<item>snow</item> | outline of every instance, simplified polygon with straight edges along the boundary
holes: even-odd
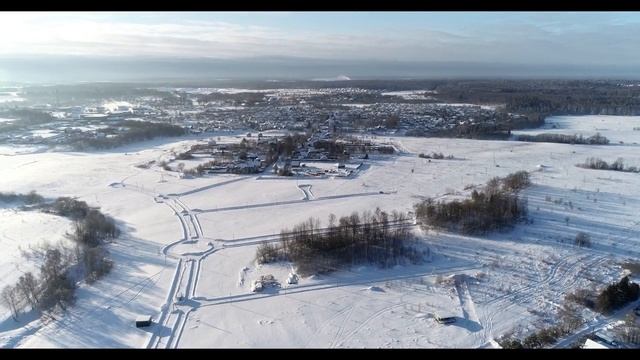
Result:
[[[87,126],[76,126],[68,127],[69,129],[85,131],[92,131],[109,128],[109,126],[107,125],[89,125]]]
[[[201,94],[206,95],[214,93],[229,94],[252,93],[267,93],[277,91],[274,89],[266,89],[262,90],[252,89],[227,88],[226,88],[176,88],[170,90],[174,90],[184,92],[191,94]]]
[[[590,339],[587,339],[585,342],[584,346],[581,348],[590,349],[609,349],[610,347],[606,345],[599,342],[594,341]]]
[[[35,130],[31,131],[31,133],[34,137],[38,137],[47,138],[56,136],[58,134],[54,130],[46,129],[42,130]]]
[[[134,166],[167,156],[172,149],[190,146],[195,138],[149,142],[105,152],[81,153],[47,153],[0,156],[0,167],[4,168],[0,188],[24,193],[34,189],[46,196],[76,196],[119,220],[124,235],[109,247],[116,264],[111,274],[90,286],[80,285],[77,304],[62,317],[47,324],[27,317],[18,325],[0,323],[0,346],[18,347],[489,347],[504,332],[550,318],[565,294],[579,288],[601,287],[620,278],[622,260],[640,257],[640,200],[637,196],[638,174],[582,169],[574,165],[593,155],[610,161],[621,155],[630,165],[640,164],[640,155],[633,146],[597,146],[455,139],[416,138],[395,136],[377,139],[397,144],[404,154],[365,160],[365,168],[354,178],[303,179],[313,196],[308,196],[295,178],[223,175],[184,180],[156,168],[141,169]],[[316,216],[325,227],[329,213],[341,216],[363,210],[412,211],[412,205],[427,196],[442,199],[468,196],[473,189],[495,176],[503,176],[518,170],[530,171],[534,185],[521,193],[528,198],[532,224],[519,224],[512,230],[478,237],[415,229],[432,253],[423,265],[407,265],[386,269],[360,265],[349,270],[298,279],[298,284],[286,284],[294,268],[288,263],[256,265],[255,252],[260,241],[276,240],[281,229]],[[601,126],[640,141],[640,132],[627,131],[627,122],[606,117]],[[270,273],[282,285],[254,293],[250,289],[254,281]],[[562,131],[571,134],[586,126],[583,117],[564,118]],[[417,153],[435,151],[453,154],[459,161],[419,159]],[[591,234],[593,248],[577,248],[572,241],[579,230]],[[136,329],[133,322],[139,314],[150,314],[157,324],[145,329]],[[431,317],[435,312],[455,315],[456,323],[442,326]],[[186,297],[181,303],[174,302],[179,293]],[[628,123],[639,121],[630,117]]]
[[[130,108],[134,106],[134,105],[128,102],[124,101],[112,101],[108,102],[104,102],[102,106],[107,110],[111,112],[114,112],[124,108]],[[103,116],[102,114],[94,114],[98,117]]]
[[[437,91],[431,90],[410,90],[406,91],[398,91],[384,92],[380,94],[383,96],[396,96],[406,100],[435,100],[434,96],[428,96],[425,94],[437,94]]]
[[[481,105],[465,103],[437,103],[433,105],[436,105],[449,107],[453,106],[454,107],[480,107],[481,109],[490,110],[494,110],[500,105]]]
[[[2,251],[0,255],[0,289],[7,285],[16,283],[20,275],[29,271],[37,273],[41,260],[37,257],[25,257],[31,254],[32,250],[37,250],[39,246],[47,243],[53,245],[59,241],[68,242],[64,234],[72,229],[72,222],[65,218],[35,211],[20,211],[14,207],[1,207],[0,212],[0,247]],[[0,304],[0,319],[4,318],[6,310]]]
[[[26,101],[26,98],[22,97],[18,95],[18,92],[4,92],[0,93],[0,103],[17,102],[21,102]]]
[[[13,156],[21,154],[31,154],[46,151],[48,147],[43,145],[44,146],[24,145],[10,145],[12,146],[4,145],[0,145],[0,156]]]
[[[313,81],[347,81],[351,80],[351,78],[345,75],[338,75],[338,76],[331,78],[317,78],[311,80]]]
[[[542,133],[572,134],[582,135],[585,137],[594,136],[597,132],[606,137],[610,140],[610,144],[620,144],[621,141],[626,145],[637,146],[640,141],[640,116],[623,116],[601,115],[587,115],[585,116],[558,116],[547,118],[543,127],[537,129],[527,130],[512,131],[513,134],[523,134],[534,135]]]
[[[349,103],[340,104],[343,106],[359,108],[363,108],[372,106],[372,104],[365,104]]]

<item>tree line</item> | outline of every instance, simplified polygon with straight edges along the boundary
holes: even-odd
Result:
[[[17,194],[13,192],[0,192],[0,202],[8,203],[17,202],[23,202],[27,205],[31,205],[43,203],[44,199],[41,195],[38,194],[34,191],[32,191],[27,194]]]
[[[0,117],[15,118],[17,121],[9,122],[4,122],[0,123],[0,133],[21,130],[33,125],[43,124],[52,122],[56,119],[47,112],[30,109],[9,109],[11,110],[6,110],[0,113]]]
[[[611,284],[604,288],[599,293],[584,289],[580,289],[566,296],[567,300],[571,301],[603,314],[610,314],[611,312],[621,308],[630,302],[637,300],[640,295],[640,288],[638,284],[631,282],[627,275],[618,282]]]
[[[584,163],[576,164],[576,166],[581,168],[603,170],[608,170],[626,172],[632,172],[636,173],[640,171],[637,166],[629,166],[625,167],[624,162],[622,158],[617,158],[614,162],[610,164],[603,160],[598,158],[591,157],[586,159]]]
[[[639,295],[639,288],[638,284],[630,282],[628,276],[623,278],[617,283],[612,284],[603,289],[601,293],[595,296],[586,290],[579,290],[572,294],[566,295],[564,303],[558,313],[558,317],[559,321],[556,325],[538,330],[528,335],[521,340],[510,336],[506,336],[498,341],[503,348],[520,349],[529,349],[542,348],[546,346],[554,344],[560,337],[568,335],[580,327],[584,322],[575,304],[579,304],[604,314],[608,314],[615,310],[620,308],[629,303],[638,299]]]
[[[419,203],[414,206],[417,220],[426,226],[431,226],[444,229],[456,231],[466,234],[475,234],[484,233],[510,226],[525,217],[527,213],[527,201],[519,198],[517,192],[531,183],[528,172],[520,171],[501,179],[496,177],[490,180],[483,189],[473,191],[470,199],[449,201],[451,202],[437,201],[429,198]]]
[[[118,133],[113,137],[93,138],[82,138],[70,144],[75,150],[98,149],[107,149],[116,147],[135,142],[147,140],[162,136],[168,137],[172,137],[185,135],[187,131],[181,126],[164,123],[151,122],[131,120],[125,120],[117,123],[116,126],[127,128],[123,131]]]
[[[438,97],[447,101],[487,104],[505,104],[505,111],[528,115],[538,114],[544,118],[551,115],[588,115],[592,114],[623,115],[640,115],[640,89],[635,86],[625,86],[633,83],[628,81],[584,80],[452,80],[439,82],[435,88],[438,92]]]
[[[538,114],[526,114],[523,116],[517,116],[511,113],[505,112],[504,109],[498,109],[493,112],[492,116],[473,123],[456,124],[453,128],[434,130],[420,135],[414,131],[407,132],[407,135],[418,136],[450,137],[476,139],[486,139],[505,140],[509,138],[512,130],[541,127],[545,122],[545,117]]]
[[[395,211],[388,213],[378,208],[374,211],[354,212],[350,215],[337,218],[334,214],[329,215],[327,228],[321,229],[319,219],[311,218],[295,226],[292,230],[282,229],[280,236],[280,242],[276,244],[265,243],[258,248],[256,257],[259,264],[282,260],[293,261],[301,275],[329,272],[362,263],[372,264],[387,267],[406,262],[419,263],[426,252],[417,246],[417,242],[410,230],[410,220],[407,214]]]
[[[427,154],[423,153],[418,154],[419,159],[420,158],[431,159],[446,159],[450,160],[454,159],[454,156],[453,155],[449,155],[445,156],[441,151],[440,153],[432,152],[431,154]]]
[[[584,137],[581,135],[568,135],[564,134],[542,133],[543,134],[531,135],[527,135],[525,134],[516,136],[516,141],[537,142],[546,142],[555,143],[574,144],[601,145],[607,145],[610,141],[605,137],[598,133],[595,135],[588,137]]]
[[[510,336],[503,337],[497,341],[504,349],[539,349],[553,344],[557,342],[559,338],[568,335],[579,328],[584,322],[578,311],[576,305],[566,301],[558,311],[558,324],[540,329],[528,335],[521,340]]]
[[[608,314],[613,311],[621,308],[630,302],[637,300],[640,295],[640,286],[636,283],[630,282],[629,277],[627,275],[617,283],[611,284],[601,291],[596,300],[596,309],[604,314]]]
[[[75,244],[71,247],[61,243],[54,247],[49,246],[45,249],[43,262],[37,274],[27,272],[21,275],[17,283],[13,285],[7,285],[0,293],[0,297],[3,302],[11,311],[12,316],[16,321],[23,308],[28,307],[37,311],[48,311],[57,308],[64,310],[74,302],[74,294],[76,287],[76,279],[80,278],[90,283],[95,281],[109,272],[113,264],[108,252],[104,247],[105,242],[117,238],[120,232],[113,219],[103,214],[96,208],[89,207],[86,202],[62,196],[51,203],[46,203],[40,195],[39,208],[44,212],[69,218],[74,221],[73,231],[66,236]]]

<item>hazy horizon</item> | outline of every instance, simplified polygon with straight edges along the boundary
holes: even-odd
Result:
[[[557,64],[549,65],[470,62],[350,61],[331,59],[277,58],[208,59],[144,58],[133,57],[121,58],[108,58],[73,56],[49,56],[45,57],[0,57],[0,82],[29,83],[68,83],[105,81],[118,82],[137,82],[243,80],[338,80],[337,76],[346,76],[352,80],[407,79],[543,79],[547,78],[568,79],[640,79],[640,67],[631,66],[581,65],[567,65]]]

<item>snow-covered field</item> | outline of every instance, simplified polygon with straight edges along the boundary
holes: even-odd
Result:
[[[30,271],[37,272],[37,268],[40,264],[37,258],[27,258],[24,256],[30,254],[32,250],[36,250],[42,245],[48,243],[52,245],[60,241],[66,241],[65,233],[71,230],[71,221],[65,218],[42,213],[35,211],[19,211],[17,207],[0,207],[0,214],[1,223],[0,230],[0,246],[2,250],[0,254],[0,289],[9,284],[13,285],[23,273]],[[4,313],[6,309],[0,303],[0,310]]]
[[[169,143],[160,142],[97,153],[44,153],[0,157],[0,191],[27,192],[34,189],[45,196],[76,196],[119,220],[125,234],[110,247],[115,263],[112,273],[92,286],[80,286],[77,303],[63,318],[47,323],[27,318],[18,324],[0,315],[0,346],[14,347],[480,347],[519,325],[531,326],[548,320],[566,293],[577,288],[599,287],[621,276],[620,260],[640,257],[640,199],[637,195],[640,179],[637,174],[583,169],[573,166],[593,155],[608,161],[622,156],[630,165],[640,164],[640,153],[632,146],[597,146],[433,138],[387,137],[378,140],[395,142],[404,154],[366,160],[362,171],[354,178],[299,179],[225,175],[183,180],[157,168],[141,169],[134,166],[158,159],[194,140]],[[276,239],[280,230],[313,216],[326,226],[328,216],[375,209],[412,211],[412,205],[426,197],[444,198],[468,195],[472,185],[482,185],[493,176],[503,176],[518,170],[531,171],[534,185],[522,193],[528,198],[531,224],[519,224],[511,231],[475,237],[414,229],[429,246],[433,254],[423,265],[403,266],[385,270],[362,266],[330,275],[301,279],[297,285],[286,285],[290,264],[255,265],[254,260],[257,242]],[[561,131],[572,134],[594,120],[601,127],[640,138],[640,132],[626,131],[638,118],[564,117]],[[251,281],[264,274],[273,274],[283,287],[251,293]],[[591,234],[593,248],[577,248],[572,242],[578,230]],[[155,326],[137,330],[132,321],[140,314],[154,315]],[[418,158],[416,154],[434,151],[455,155],[457,160],[430,160]],[[432,320],[433,313],[447,313],[458,318],[455,324],[441,325]],[[10,230],[9,236],[16,242],[23,241]],[[2,219],[0,234],[7,230],[7,223]]]
[[[57,134],[54,130],[46,129],[44,130],[35,130],[31,131],[31,135],[35,137],[49,138],[50,137],[56,136]]]
[[[0,103],[19,102],[27,101],[26,100],[26,98],[22,97],[17,93],[19,92],[4,92],[0,93]]]
[[[598,133],[608,138],[611,144],[638,145],[640,141],[640,117],[603,115],[589,115],[580,117],[580,121],[575,121],[576,117],[568,116],[560,116],[550,117],[546,119],[546,123],[543,127],[531,130],[513,131],[514,134],[524,134],[535,135],[541,133],[576,134],[586,137],[592,136]]]
[[[431,96],[426,96],[426,94],[437,94],[437,91],[429,90],[409,90],[407,91],[398,91],[384,92],[380,94],[383,96],[396,96],[406,100],[435,100],[435,97]]]
[[[479,105],[467,103],[436,103],[435,105],[447,106],[468,107],[479,107],[486,110],[494,110],[500,105]]]

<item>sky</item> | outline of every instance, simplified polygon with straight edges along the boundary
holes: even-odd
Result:
[[[0,58],[56,56],[84,56],[104,58],[222,59],[255,58],[290,58],[369,62],[460,62],[584,66],[640,66],[640,47],[637,42],[640,31],[640,12],[332,12],[34,12],[1,12],[0,17]]]
[[[488,12],[305,12],[294,13],[272,12],[213,12],[193,13],[185,12],[147,13],[143,12],[87,13],[35,13],[5,12],[0,15],[0,55],[52,54],[59,55],[198,57],[219,58],[258,57],[305,57],[325,59],[358,60],[455,61],[467,60],[515,63],[637,64],[640,60],[640,49],[637,38],[640,33],[640,13],[628,13]]]

